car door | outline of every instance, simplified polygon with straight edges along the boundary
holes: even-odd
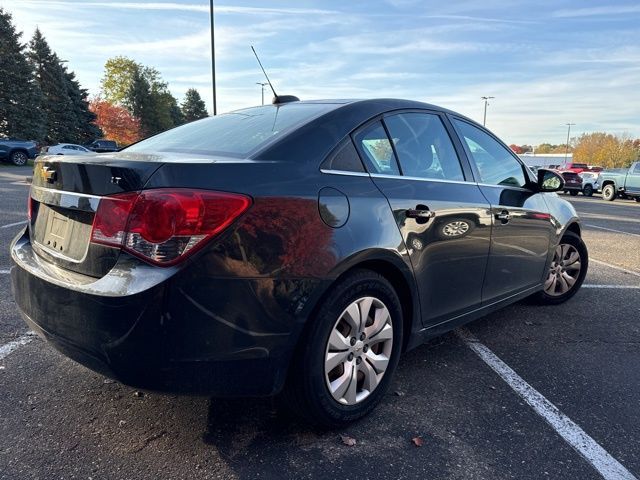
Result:
[[[504,145],[487,131],[462,119],[453,117],[452,121],[461,139],[482,193],[491,205],[492,223],[491,249],[482,293],[483,303],[490,303],[541,284],[545,271],[549,249],[554,232],[552,221],[543,193],[537,193],[531,187],[532,181],[520,160]]]
[[[422,319],[425,326],[435,325],[478,307],[481,302],[482,285],[489,251],[491,220],[488,202],[472,179],[469,166],[462,163],[445,125],[446,119],[437,113],[419,112],[403,112],[386,116],[367,125],[353,135],[353,140],[376,185],[388,199],[413,267],[420,298]]]
[[[640,162],[637,162],[633,168],[630,168],[625,181],[625,189],[628,193],[633,194],[640,194]]]

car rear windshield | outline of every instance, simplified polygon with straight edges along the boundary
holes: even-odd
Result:
[[[130,152],[170,152],[203,155],[220,155],[236,157],[245,157],[271,140],[282,136],[287,132],[334,108],[333,104],[292,103],[281,105],[272,105],[243,109],[193,122],[173,129],[137,143],[124,150]]]

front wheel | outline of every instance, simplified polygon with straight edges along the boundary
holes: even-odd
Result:
[[[335,285],[300,339],[299,347],[290,367],[289,377],[283,396],[285,403],[296,413],[308,421],[323,427],[335,428],[356,420],[368,414],[381,400],[389,386],[401,352],[402,344],[402,311],[396,291],[385,278],[375,272],[367,270],[356,270]]]
[[[562,238],[554,253],[554,256],[549,268],[547,277],[544,283],[543,290],[536,296],[539,303],[553,305],[563,303],[572,297],[580,288],[586,275],[588,267],[588,251],[581,237],[571,232],[566,232]]]
[[[22,166],[26,164],[28,160],[28,156],[23,152],[21,151],[16,151],[11,154],[10,159],[13,164],[17,166]]]
[[[635,202],[640,203],[640,197],[635,197]]]
[[[602,192],[602,197],[604,200],[611,201],[615,200],[616,196],[615,186],[611,184],[607,184],[609,185],[604,186]]]
[[[593,194],[593,189],[592,185],[588,184],[583,188],[583,192],[584,196],[591,197]]]
[[[579,192],[576,190],[571,190],[570,193],[571,196],[577,196]]]

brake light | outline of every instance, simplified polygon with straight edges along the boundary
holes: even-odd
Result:
[[[175,264],[200,248],[208,241],[227,227],[251,205],[251,199],[243,195],[232,193],[198,190],[176,189],[154,189],[105,197],[101,199],[94,219],[91,242],[119,247],[152,263],[165,266]]]

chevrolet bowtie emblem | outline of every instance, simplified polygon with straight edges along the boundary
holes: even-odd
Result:
[[[42,169],[42,175],[45,180],[49,183],[53,183],[55,181],[57,172],[53,169],[49,167],[45,166]]]

